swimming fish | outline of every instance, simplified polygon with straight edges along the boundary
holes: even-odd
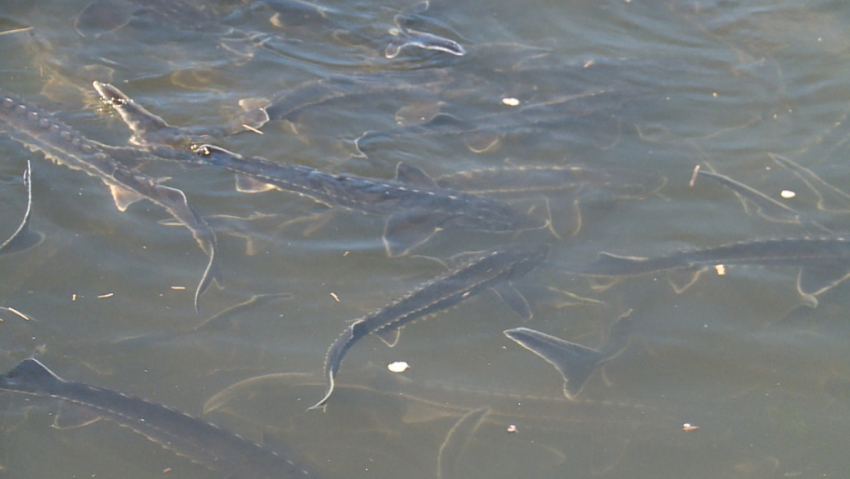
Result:
[[[55,398],[90,411],[94,417],[85,418],[84,426],[102,418],[109,419],[142,435],[165,448],[213,470],[223,472],[234,479],[308,479],[315,476],[293,461],[227,430],[167,406],[115,391],[83,383],[67,381],[59,377],[36,359],[25,359],[6,375],[0,375],[0,390],[29,395]],[[57,421],[68,420],[57,415]]]
[[[717,265],[733,266],[738,265],[789,266],[799,267],[797,289],[807,303],[813,306],[817,305],[816,297],[846,280],[850,274],[850,239],[840,236],[812,237],[765,239],[736,242],[710,248],[684,250],[653,257],[635,257],[619,256],[604,252],[600,253],[598,258],[585,266],[569,270],[574,273],[595,276],[635,275],[666,270],[680,274],[667,276],[676,293],[682,292],[695,282],[703,271]]]
[[[541,264],[549,254],[549,246],[544,244],[516,244],[488,252],[476,253],[461,267],[427,283],[395,302],[351,324],[331,346],[327,352],[324,371],[327,385],[324,397],[309,409],[324,408],[333,391],[335,378],[345,354],[360,339],[370,334],[375,334],[391,348],[397,343],[401,328],[413,321],[451,307],[486,289],[492,289],[515,311],[527,320],[533,316],[525,298],[512,286],[512,280],[520,278]]]
[[[220,279],[215,253],[216,240],[213,231],[189,206],[182,190],[161,185],[155,180],[124,165],[139,160],[162,156],[175,158],[189,153],[164,147],[148,150],[135,148],[110,146],[88,139],[35,104],[26,101],[14,94],[0,91],[0,129],[32,152],[40,152],[53,162],[75,170],[80,170],[101,181],[109,188],[116,206],[122,212],[135,202],[145,199],[163,208],[191,232],[198,245],[209,259],[200,282],[195,292],[194,303],[197,311],[199,298],[212,282]]]

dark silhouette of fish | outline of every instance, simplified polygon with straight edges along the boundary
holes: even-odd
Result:
[[[420,125],[402,126],[380,131],[367,131],[354,140],[355,154],[366,158],[369,149],[374,149],[377,142],[407,137],[440,137],[461,136],[470,150],[477,153],[489,151],[497,146],[500,138],[506,134],[539,129],[578,121],[596,112],[609,109],[614,104],[619,104],[636,94],[626,90],[606,87],[592,89],[577,94],[560,96],[537,102],[519,106],[504,112],[484,115],[468,119],[442,113],[435,116],[428,122]],[[612,118],[606,117],[605,122]]]
[[[167,157],[171,160],[191,154],[161,146],[146,151],[136,148],[110,146],[88,139],[38,106],[10,93],[0,91],[0,129],[32,152],[40,152],[47,158],[56,163],[75,170],[80,170],[102,181],[110,190],[116,206],[122,212],[135,202],[145,199],[163,208],[191,232],[198,245],[210,259],[195,293],[194,302],[197,311],[199,297],[206,290],[213,280],[219,280],[215,251],[216,240],[213,231],[189,206],[185,195],[181,190],[159,184],[156,180],[123,165],[152,157]]]
[[[797,281],[798,291],[811,306],[817,306],[817,297],[850,277],[850,239],[838,236],[812,237],[769,239],[736,242],[711,248],[684,250],[653,257],[628,257],[602,252],[596,260],[582,267],[568,269],[575,273],[594,276],[610,276],[633,275],[669,270],[678,274],[667,276],[676,292],[682,292],[697,280],[700,274],[707,269],[718,265],[731,266],[795,266],[800,268]]]
[[[461,256],[468,259],[464,265],[453,271],[429,282],[395,302],[351,324],[331,346],[327,352],[324,371],[327,385],[324,397],[309,409],[324,408],[333,391],[335,378],[345,354],[360,339],[370,334],[375,334],[391,348],[397,343],[400,331],[408,323],[451,307],[486,289],[492,289],[515,311],[527,320],[533,316],[525,299],[512,285],[512,280],[520,278],[541,264],[548,255],[549,247],[544,244],[517,244],[487,252],[468,253]]]
[[[16,253],[30,248],[38,244],[44,239],[44,235],[30,229],[30,224],[32,205],[31,170],[31,166],[29,161],[27,161],[27,166],[23,174],[23,179],[27,192],[27,206],[21,223],[12,235],[0,245],[0,255]]]
[[[576,398],[587,380],[598,367],[615,358],[626,349],[632,332],[633,322],[630,318],[631,309],[625,315],[621,316],[612,327],[606,340],[598,349],[593,349],[552,336],[529,328],[521,327],[504,331],[505,335],[551,364],[560,372],[564,380],[563,392],[566,397],[572,400]]]
[[[82,383],[63,380],[35,359],[25,359],[6,375],[0,376],[0,390],[35,396],[50,397],[73,404],[91,412],[96,418],[87,418],[85,425],[101,418],[109,419],[142,435],[179,455],[183,456],[212,470],[226,473],[228,477],[235,479],[308,479],[315,476],[293,461],[243,438],[236,434],[167,406],[115,391]]]
[[[398,164],[395,179],[389,180],[363,177],[349,174],[330,174],[304,166],[275,163],[260,157],[245,157],[211,145],[202,145],[195,149],[197,163],[222,167],[237,174],[237,189],[246,192],[258,192],[276,188],[306,196],[329,206],[339,206],[358,211],[387,217],[384,230],[383,239],[388,255],[394,257],[403,255],[432,237],[437,231],[449,227],[498,232],[512,232],[546,227],[548,221],[518,211],[504,202],[441,188],[422,170],[402,163]]]

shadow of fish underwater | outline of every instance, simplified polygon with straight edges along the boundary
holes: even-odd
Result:
[[[91,424],[101,418],[109,419],[144,436],[181,456],[186,457],[215,471],[220,471],[235,479],[309,479],[315,476],[293,461],[217,426],[167,406],[115,391],[77,382],[64,381],[36,359],[25,359],[7,374],[0,376],[0,390],[34,396],[50,397],[77,406],[89,413],[88,417],[78,418],[76,423],[68,423],[72,418],[56,415],[56,424],[67,427]]]

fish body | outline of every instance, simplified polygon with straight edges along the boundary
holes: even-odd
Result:
[[[197,163],[219,166],[250,179],[262,189],[276,188],[306,196],[329,206],[339,206],[358,211],[387,217],[383,239],[389,256],[400,256],[427,240],[440,229],[451,226],[483,231],[504,232],[541,228],[546,226],[546,221],[518,211],[504,202],[441,188],[424,172],[414,167],[399,163],[396,176],[393,180],[376,179],[349,174],[332,174],[304,166],[275,163],[260,157],[245,157],[211,145],[202,145],[196,149]],[[250,186],[242,186],[242,190],[249,191]]]
[[[324,372],[327,383],[325,396],[310,409],[323,407],[332,393],[336,374],[347,351],[360,339],[370,334],[376,334],[390,346],[395,346],[401,328],[413,321],[456,305],[468,298],[491,287],[513,309],[527,319],[531,319],[531,312],[524,298],[513,286],[511,281],[523,276],[541,264],[548,255],[549,249],[547,245],[536,244],[532,245],[518,244],[483,253],[479,253],[462,267],[429,282],[395,302],[351,324],[331,346],[327,353]]]
[[[0,390],[35,396],[55,398],[84,408],[103,418],[109,419],[142,435],[179,455],[186,457],[213,470],[225,472],[233,479],[308,479],[314,476],[294,462],[222,428],[169,407],[112,390],[81,383],[63,380],[35,359],[25,359],[6,375],[0,376]]]
[[[109,146],[89,139],[35,104],[25,101],[16,95],[0,90],[0,129],[32,152],[40,152],[54,163],[76,170],[82,171],[104,183],[111,191],[116,207],[123,212],[133,203],[145,199],[163,208],[191,232],[197,243],[209,260],[195,295],[195,307],[198,308],[198,299],[215,278],[219,277],[215,254],[215,235],[209,227],[189,206],[185,195],[181,190],[159,184],[154,179],[126,167],[123,163],[159,156],[146,150]],[[156,151],[166,156],[179,157],[187,153],[160,146]]]

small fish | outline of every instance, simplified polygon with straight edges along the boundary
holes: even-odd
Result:
[[[12,235],[0,245],[0,255],[16,253],[30,248],[38,244],[44,239],[44,235],[30,229],[30,225],[32,205],[31,172],[31,166],[29,161],[27,161],[27,166],[23,174],[23,181],[27,190],[27,206],[21,223]]]
[[[703,271],[717,265],[734,266],[738,265],[783,266],[795,266],[800,268],[797,281],[797,289],[807,303],[814,307],[817,303],[817,296],[831,289],[850,277],[850,239],[838,236],[754,240],[731,243],[711,248],[684,250],[653,257],[628,257],[602,252],[595,261],[570,271],[579,274],[594,276],[623,276],[670,270],[673,275],[668,274],[668,280],[678,294],[695,282]]]
[[[528,321],[533,315],[525,299],[512,285],[512,280],[520,278],[541,264],[549,254],[549,245],[541,244],[529,245],[517,244],[483,253],[477,253],[461,267],[429,282],[395,302],[351,324],[331,346],[327,352],[324,371],[327,385],[324,397],[309,409],[316,409],[325,406],[333,391],[335,378],[345,354],[360,339],[370,334],[375,334],[391,348],[397,343],[401,328],[413,321],[451,307],[486,289],[492,289],[515,311]]]
[[[634,322],[630,319],[631,309],[613,325],[606,341],[597,349],[593,349],[552,336],[538,331],[523,327],[516,328],[504,331],[505,335],[523,347],[531,351],[554,366],[561,374],[564,381],[563,392],[568,399],[575,400],[587,380],[598,367],[610,361],[618,356],[627,348]]]
[[[315,476],[291,460],[247,440],[236,434],[167,406],[115,391],[77,382],[70,382],[60,378],[36,359],[25,359],[6,375],[0,375],[0,390],[29,395],[54,398],[81,407],[93,416],[75,424],[59,423],[70,419],[57,415],[57,424],[67,427],[86,425],[103,418],[109,419],[142,435],[179,455],[205,466],[214,471],[220,471],[235,479],[307,479]]]
[[[101,181],[109,188],[116,206],[122,212],[135,202],[145,199],[163,208],[191,232],[198,245],[209,259],[200,282],[195,292],[194,304],[197,311],[199,298],[212,282],[221,280],[215,254],[216,236],[206,223],[189,207],[185,194],[181,190],[159,184],[156,180],[129,168],[125,164],[152,158],[164,158],[175,159],[192,154],[165,147],[144,150],[136,148],[110,146],[88,139],[38,106],[10,93],[0,91],[0,129],[32,152],[41,152],[47,159],[74,170],[80,170]]]
[[[201,145],[195,149],[197,163],[222,167],[237,174],[237,190],[245,192],[260,192],[275,188],[309,197],[320,203],[386,217],[383,240],[388,256],[393,257],[405,255],[413,248],[426,242],[441,229],[452,227],[495,232],[512,232],[547,227],[547,221],[516,210],[505,202],[441,188],[422,170],[402,163],[398,163],[395,179],[389,180],[363,177],[349,174],[331,174],[304,166],[275,163],[260,157],[245,157],[212,145]]]

